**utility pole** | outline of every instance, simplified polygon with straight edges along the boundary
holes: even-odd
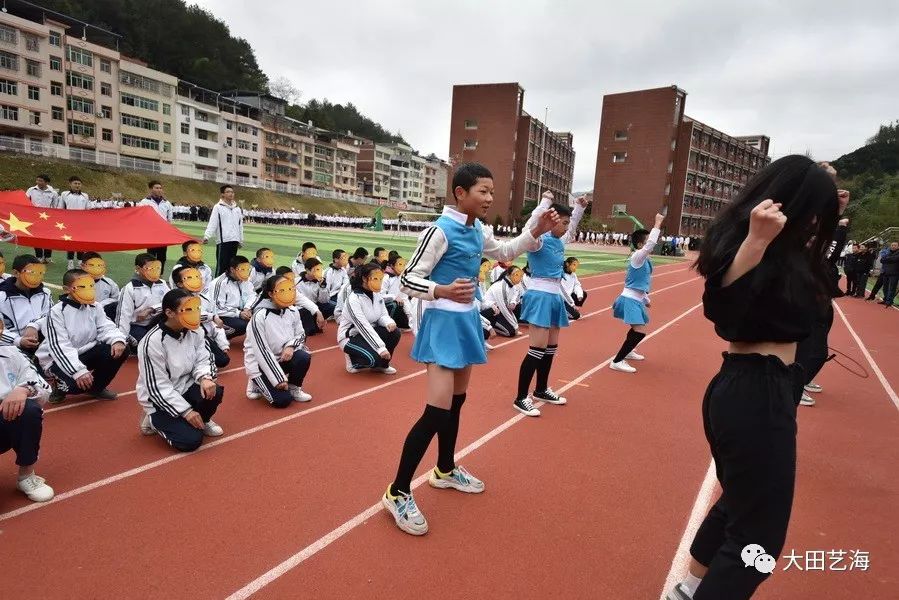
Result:
[[[536,199],[538,203],[542,195],[542,175],[545,150],[546,135],[548,128],[548,107],[545,107],[545,115],[543,124],[544,128],[541,145],[538,175],[538,179]]]

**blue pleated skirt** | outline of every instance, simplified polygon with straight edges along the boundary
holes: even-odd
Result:
[[[568,327],[569,321],[564,300],[560,294],[531,289],[525,292],[522,300],[521,319],[534,326],[546,328],[557,327]]]
[[[472,364],[484,364],[487,360],[484,342],[484,335],[478,310],[458,312],[434,308],[429,308],[423,311],[419,328],[410,356],[419,363],[432,363],[451,369],[460,369]]]
[[[623,320],[625,324],[632,325],[644,325],[649,323],[649,316],[644,303],[635,299],[623,296],[618,296],[614,302],[612,307],[613,311],[613,316],[618,319]]]

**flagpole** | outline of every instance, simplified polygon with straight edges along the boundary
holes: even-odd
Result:
[[[548,107],[545,108],[544,129],[542,139],[539,166],[538,170],[537,201],[542,197],[543,190],[542,189],[542,175],[545,151],[546,134],[548,127],[547,120],[548,122]]]

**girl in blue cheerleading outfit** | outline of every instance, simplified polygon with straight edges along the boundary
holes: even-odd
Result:
[[[533,211],[526,227],[532,227],[534,222],[548,211],[554,210],[561,218],[551,231],[541,236],[538,249],[528,252],[528,263],[531,273],[531,280],[521,302],[521,320],[529,323],[530,347],[520,366],[517,397],[513,403],[515,409],[528,416],[540,416],[540,411],[534,405],[529,393],[530,385],[535,373],[537,381],[533,397],[551,404],[566,404],[566,399],[557,395],[548,385],[549,374],[557,347],[560,328],[568,326],[569,322],[561,285],[565,255],[565,244],[573,240],[587,204],[586,197],[581,197],[576,201],[574,209],[554,203],[552,192],[544,192],[540,203]]]
[[[538,238],[559,223],[554,210],[546,211],[516,239],[501,243],[494,238],[492,229],[482,224],[493,201],[494,189],[492,174],[485,166],[472,163],[459,166],[452,180],[455,207],[445,206],[441,217],[420,235],[417,247],[401,278],[402,290],[420,302],[421,320],[411,354],[412,358],[427,365],[428,386],[427,401],[423,414],[412,427],[404,443],[396,477],[382,497],[382,503],[401,530],[413,535],[424,535],[428,529],[427,521],[419,510],[411,493],[413,476],[433,437],[438,436],[438,461],[429,478],[429,485],[439,489],[454,489],[468,493],[484,492],[484,483],[453,462],[461,408],[465,400],[472,365],[486,363],[484,336],[476,301],[479,269],[483,255],[500,260],[511,260],[522,253],[539,247]]]
[[[630,234],[633,251],[628,262],[624,289],[614,302],[612,308],[614,317],[621,320],[630,327],[623,344],[611,363],[610,369],[634,374],[637,370],[626,361],[630,360],[641,361],[645,358],[633,351],[646,335],[645,326],[650,321],[647,309],[650,304],[649,293],[653,267],[650,258],[652,251],[660,236],[660,229],[665,217],[658,213],[655,218],[655,225],[651,232],[641,229]]]

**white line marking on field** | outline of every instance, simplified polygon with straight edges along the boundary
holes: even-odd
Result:
[[[342,537],[384,509],[379,502],[369,507],[278,565],[242,588],[228,596],[227,600],[244,600]],[[492,430],[468,446],[456,453],[455,457],[457,461],[477,450],[488,442],[520,421],[529,418],[522,414],[517,414]],[[609,364],[611,358],[585,372],[575,379],[558,390],[559,393],[563,393]],[[646,336],[648,340],[682,319],[701,306],[700,302]],[[412,489],[422,485],[428,479],[428,472],[413,480]],[[538,401],[537,407],[545,403]]]
[[[853,338],[879,380],[884,389],[896,408],[899,409],[899,398],[887,379],[852,326],[844,313],[838,304],[834,301],[834,306],[847,328]]]

